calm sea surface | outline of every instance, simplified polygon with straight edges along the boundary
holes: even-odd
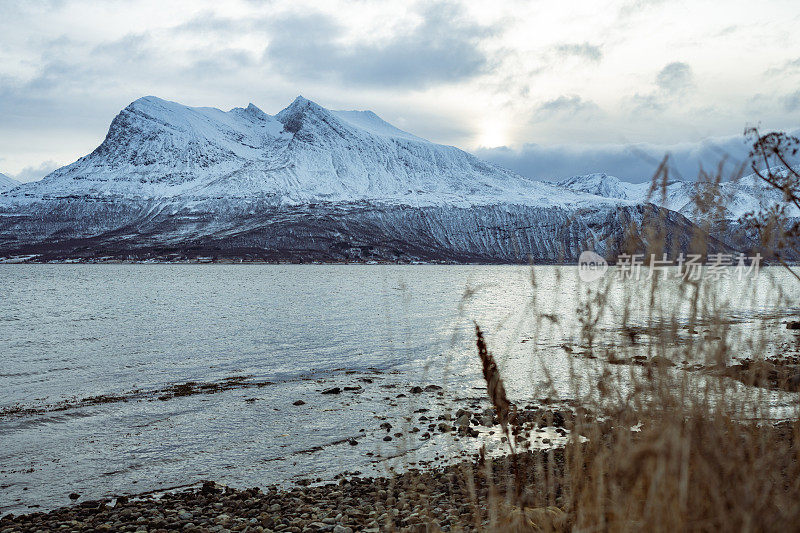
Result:
[[[647,280],[608,283],[604,310],[597,318],[582,312],[587,303],[596,303],[601,282],[581,283],[575,267],[315,265],[0,265],[0,514],[69,504],[68,493],[77,492],[85,499],[141,492],[210,479],[241,486],[261,486],[307,478],[329,479],[343,470],[378,473],[425,456],[436,442],[403,437],[387,443],[378,427],[382,420],[402,420],[418,408],[445,409],[454,402],[482,397],[480,366],[474,351],[474,322],[481,324],[500,363],[512,396],[523,401],[550,393],[568,397],[570,374],[592,371],[596,362],[568,356],[563,346],[579,351],[581,320],[598,318],[596,327],[611,339],[622,323],[634,325],[687,316],[689,295],[677,282],[669,282],[651,306]],[[701,301],[724,310],[732,325],[748,328],[747,338],[797,311],[798,282],[781,269],[765,269],[755,280],[726,279],[713,285]],[[208,386],[208,394],[173,395],[168,390],[187,381]],[[411,394],[412,386],[444,386],[442,393]],[[321,390],[338,386],[362,387],[336,395],[320,395]],[[100,395],[114,400],[86,401]],[[354,437],[358,446],[342,441]]]

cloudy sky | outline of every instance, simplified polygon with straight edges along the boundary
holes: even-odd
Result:
[[[735,159],[746,153],[740,134],[747,124],[765,129],[794,129],[800,125],[800,4],[795,0],[754,1],[650,0],[543,2],[378,2],[146,0],[136,1],[0,0],[0,171],[28,182],[93,150],[101,141],[114,115],[134,99],[150,94],[194,106],[235,107],[252,103],[274,114],[300,94],[332,109],[370,109],[397,126],[434,141],[459,146],[532,177],[548,178],[602,170],[632,180],[646,179],[665,150],[673,154],[678,170],[690,178],[701,159],[707,166],[727,152]]]

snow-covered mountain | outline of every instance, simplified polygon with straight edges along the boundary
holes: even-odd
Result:
[[[571,177],[555,183],[557,185],[578,192],[582,192],[602,197],[632,200],[642,200],[646,191],[646,184],[644,192],[639,190],[640,185],[621,181],[619,178],[602,173],[593,173],[585,175]]]
[[[435,144],[397,129],[369,111],[330,111],[300,96],[274,117],[251,105],[226,112],[212,108],[192,108],[150,96],[134,101],[115,118],[105,140],[94,152],[5,198],[10,201],[24,201],[61,196],[198,199],[223,197],[268,199],[278,205],[314,202],[350,202],[367,201],[415,206],[452,205],[467,206],[505,203],[551,207],[574,207],[598,200],[525,178],[486,162],[456,148]]]
[[[582,192],[607,198],[622,199],[640,203],[650,202],[682,214],[695,221],[705,218],[722,219],[734,221],[746,214],[768,208],[783,201],[781,193],[765,183],[754,174],[721,183],[718,188],[701,182],[675,180],[653,186],[651,182],[639,183],[631,183],[603,173],[597,173],[567,178],[553,184],[578,192]],[[703,192],[715,199],[714,204],[723,207],[707,214],[701,206],[697,206],[697,199],[703,197]],[[788,214],[792,216],[800,216],[800,211],[792,207]]]
[[[6,191],[16,187],[21,183],[13,179],[2,173],[0,173],[0,192]]]
[[[635,198],[537,182],[481,160],[455,147],[439,145],[398,129],[368,111],[330,111],[300,96],[276,115],[268,115],[253,105],[229,110],[189,107],[150,96],[134,101],[115,117],[103,142],[95,151],[35,182],[25,184],[0,194],[0,254],[25,253],[102,255],[215,254],[276,259],[380,259],[393,260],[438,259],[460,261],[574,261],[585,248],[613,256],[632,224],[641,226],[651,219],[670,226],[669,230],[685,248],[692,223],[676,212],[657,218],[658,208]]]

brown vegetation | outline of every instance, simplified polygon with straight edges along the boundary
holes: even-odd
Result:
[[[557,466],[541,454],[511,470],[506,485],[518,488],[489,494],[503,503],[487,502],[486,507],[506,507],[506,521],[495,524],[495,530],[652,531],[797,531],[800,526],[800,420],[798,416],[800,380],[796,356],[764,357],[771,337],[745,338],[748,353],[732,353],[734,330],[725,310],[700,281],[684,280],[678,288],[689,308],[689,317],[679,316],[663,297],[664,286],[656,278],[650,286],[647,323],[632,325],[629,309],[614,310],[621,319],[620,331],[627,340],[601,349],[597,341],[609,335],[597,326],[608,303],[609,286],[598,287],[578,314],[581,325],[579,348],[565,347],[566,356],[572,358],[580,351],[599,365],[597,373],[588,377],[572,368],[573,392],[579,406],[565,424],[572,436],[564,451],[564,461]],[[789,166],[789,157],[796,155],[799,141],[781,134],[758,136],[754,130],[753,168],[764,182],[784,192],[785,204],[800,207],[800,175]],[[748,215],[747,221],[760,238],[762,247],[770,247],[780,259],[780,249],[791,246],[798,227],[783,207]],[[502,406],[505,395],[500,374],[486,345],[480,328],[476,328],[478,350],[492,403]],[[710,221],[721,202],[718,192],[721,176],[702,174],[695,205]],[[669,237],[654,226],[648,240],[656,249],[670,249]],[[668,166],[665,159],[654,181],[651,194],[665,193]],[[702,234],[697,234],[693,252],[704,255],[708,249]],[[753,336],[752,330],[737,330],[740,337]],[[628,363],[626,372],[619,372],[621,362]],[[512,416],[510,433],[517,433]],[[775,329],[787,329],[773,321]],[[695,329],[705,327],[702,337]]]

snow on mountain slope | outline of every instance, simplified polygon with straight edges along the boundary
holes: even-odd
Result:
[[[649,202],[680,213],[692,219],[698,216],[695,199],[705,185],[696,182],[672,180],[664,187],[658,186],[653,188],[650,182],[642,183],[630,183],[602,173],[598,173],[568,178],[554,184],[578,192],[582,192],[608,198],[618,198],[640,203]],[[723,207],[723,211],[717,215],[729,220],[736,220],[749,212],[756,212],[781,202],[781,193],[770,187],[753,174],[735,180],[722,182],[716,194],[717,200]],[[800,216],[800,211],[791,207],[789,214],[793,216]]]
[[[211,108],[192,108],[153,97],[144,97],[133,102],[115,117],[102,144],[90,154],[48,175],[41,181],[27,184],[14,193],[17,199],[32,201],[46,197],[79,196],[99,197],[108,196],[166,198],[188,193],[201,187],[216,176],[224,176],[241,169],[246,161],[256,160],[274,144],[285,145],[290,137],[282,133],[283,125],[251,105],[245,109],[239,108],[226,112]]]
[[[613,176],[610,176],[604,173],[594,173],[585,175],[568,178],[556,183],[559,186],[572,190],[608,198],[631,199],[638,198],[642,195],[635,188],[635,184],[624,182]]]
[[[20,185],[21,183],[13,179],[2,173],[0,173],[0,192],[12,189]]]
[[[768,185],[755,174],[750,174],[739,179],[725,182],[721,186],[727,217],[731,219],[737,219],[749,212],[757,212],[783,202],[783,193]],[[795,217],[800,216],[800,211],[794,206],[788,206],[787,215]],[[774,173],[785,176],[790,172],[786,169],[780,170],[772,169]],[[795,167],[794,172],[800,171],[800,168]]]
[[[619,204],[617,199],[604,200],[528,179],[486,162],[456,148],[432,143],[397,129],[370,112],[349,111],[333,112],[301,97],[273,117],[251,105],[226,112],[212,108],[194,108],[148,96],[131,103],[113,121],[105,140],[94,152],[36,182],[25,185],[4,199],[22,203],[49,197],[74,196],[156,198],[189,201],[220,197],[241,198],[267,198],[278,204],[367,201],[415,206],[448,204],[461,206],[507,204],[571,208],[600,203]]]
[[[613,258],[634,229],[653,224],[662,225],[677,241],[676,250],[686,250],[695,228],[685,216],[637,202],[637,195],[604,186],[603,178],[593,179],[600,188],[569,188],[528,179],[453,147],[436,144],[398,129],[367,111],[330,111],[300,96],[273,117],[253,105],[229,110],[189,107],[150,96],[133,101],[114,118],[103,142],[93,152],[37,181],[0,193],[0,254],[19,255],[41,254],[41,258],[88,257],[146,257],[214,255],[296,261],[384,260],[389,261],[431,260],[497,262],[575,262],[582,250],[593,249]],[[636,247],[646,248],[648,234],[633,235]],[[726,244],[710,239],[718,249],[728,249]]]
[[[341,120],[349,124],[372,134],[425,142],[429,141],[399,129],[382,119],[372,111],[365,111],[352,110],[348,111],[331,111],[332,114]]]

